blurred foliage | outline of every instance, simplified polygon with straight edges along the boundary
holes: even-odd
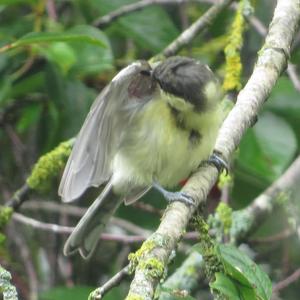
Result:
[[[94,99],[117,71],[135,59],[148,59],[162,50],[189,24],[194,21],[205,12],[209,5],[196,3],[164,6],[155,5],[119,18],[100,30],[92,25],[94,20],[133,0],[0,0],[0,205],[4,204],[25,181],[39,157],[53,149],[60,143],[76,135]],[[92,289],[84,286],[97,286],[123,267],[127,262],[128,253],[136,250],[140,244],[124,244],[103,240],[93,260],[86,262],[77,257],[66,258],[61,255],[65,237],[13,223],[8,230],[7,253],[0,261],[12,271],[21,299],[32,299],[31,273],[28,268],[28,261],[32,263],[38,283],[38,299],[45,300],[71,299],[84,299]],[[264,189],[283,173],[299,152],[300,130],[300,110],[299,93],[284,73],[277,83],[256,124],[247,132],[236,154],[232,168],[232,190],[229,196],[230,206],[236,209],[246,206]],[[181,55],[192,56],[208,64],[224,79],[225,63],[224,50],[234,16],[233,10],[228,9],[221,13],[211,26],[202,34],[196,37],[190,45],[181,51]],[[293,271],[300,260],[299,241],[295,235],[276,245],[276,251],[270,250],[274,244],[261,245],[254,249],[259,253],[256,263],[264,262],[268,267],[273,281],[278,281]],[[143,201],[154,206],[155,213],[142,210],[137,207],[121,207],[116,215],[151,230],[155,229],[159,222],[159,209],[165,208],[165,203],[155,191],[147,194]],[[241,58],[243,69],[240,83],[245,83],[253,67],[262,39],[250,25],[246,25]],[[70,226],[76,224],[78,218],[51,211],[24,208],[22,212],[31,217],[46,222]],[[278,210],[257,233],[266,236],[276,233],[289,226],[287,211]],[[255,11],[262,22],[267,26],[271,18],[275,1],[255,1]],[[34,193],[29,198],[58,203],[57,189],[59,178],[55,179],[46,195]],[[128,290],[128,281],[124,281],[119,287],[108,293],[105,299],[122,299]],[[293,300],[300,283],[294,283],[281,294],[284,299]],[[219,202],[219,193],[212,193],[207,208],[209,213]],[[169,268],[170,274],[180,265],[185,255],[180,252]],[[295,65],[300,65],[299,41],[295,46],[291,59]],[[232,280],[219,275],[216,282],[221,290],[224,281]],[[111,225],[108,230],[114,233],[125,233],[123,229]],[[17,241],[19,234],[25,242],[21,252]],[[201,291],[195,291],[196,299],[202,298]],[[190,247],[190,242],[184,242],[185,249]]]

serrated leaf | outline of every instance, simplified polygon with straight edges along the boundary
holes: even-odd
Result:
[[[272,293],[272,285],[270,280],[266,273],[262,271],[260,267],[255,264],[248,256],[239,250],[235,247],[230,245],[217,245],[217,252],[220,260],[223,264],[226,272],[231,278],[239,282],[243,287],[253,289],[256,299],[263,300],[270,300]]]

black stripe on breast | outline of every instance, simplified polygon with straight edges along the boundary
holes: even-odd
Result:
[[[195,145],[199,144],[199,143],[201,140],[202,136],[200,132],[194,129],[193,129],[190,131],[189,140],[191,143],[191,144]]]

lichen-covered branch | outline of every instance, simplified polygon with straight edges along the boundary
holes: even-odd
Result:
[[[228,161],[240,142],[247,129],[251,126],[263,104],[265,102],[277,80],[286,67],[292,42],[299,24],[300,16],[300,3],[296,0],[279,0],[277,4],[265,43],[259,53],[257,63],[249,80],[243,90],[239,93],[236,104],[224,122],[220,130],[216,145],[216,150]],[[189,208],[181,203],[172,203],[167,209],[162,219],[160,226],[150,239],[152,247],[141,253],[136,267],[135,276],[131,284],[127,300],[136,299],[149,300],[153,298],[157,284],[162,277],[166,268],[171,253],[175,250],[178,243],[195,208]],[[205,166],[192,176],[184,187],[183,191],[194,198],[195,202],[199,205],[204,203],[209,191],[217,179],[218,174],[216,169],[212,166]],[[148,263],[152,261],[159,262],[159,272],[154,272],[153,268],[155,265]],[[160,271],[163,266],[163,272]]]
[[[30,190],[36,190],[41,191],[46,189],[50,184],[52,179],[57,177],[58,173],[61,171],[69,156],[75,141],[75,137],[69,140],[60,144],[55,148],[51,151],[40,157],[36,164],[34,166],[32,171],[30,175],[27,179],[25,184],[16,192],[7,204],[7,206],[12,207],[15,211],[19,208],[26,199]]]
[[[252,201],[250,205],[243,209],[233,212],[230,219],[229,230],[230,242],[238,244],[248,238],[251,234],[272,212],[277,205],[277,204],[281,205],[281,197],[285,198],[290,195],[289,191],[300,182],[300,155],[281,176],[269,187],[265,191]],[[204,268],[205,262],[202,257],[198,252],[192,252],[185,260],[181,266],[169,277],[163,285],[164,287],[175,290],[184,290],[189,294],[195,289],[198,283],[198,279],[204,276]],[[283,238],[291,235],[296,230],[289,228],[269,239],[264,238],[263,242],[270,242],[276,239]],[[159,300],[168,300],[173,298],[167,293],[161,293]]]
[[[193,251],[185,260],[181,266],[164,282],[162,286],[162,290],[159,297],[159,300],[171,300],[175,298],[169,291],[175,292],[184,291],[188,294],[197,286],[199,281],[204,278],[204,261],[202,255],[197,252],[198,251]],[[167,292],[163,292],[166,290],[167,288]]]

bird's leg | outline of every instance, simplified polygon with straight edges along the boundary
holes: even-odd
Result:
[[[189,206],[195,206],[195,203],[192,197],[184,193],[179,191],[175,192],[171,192],[166,190],[160,185],[156,182],[153,182],[153,188],[154,188],[162,194],[167,201],[171,203],[171,202],[178,201],[183,203]]]
[[[213,153],[206,162],[213,165],[217,168],[218,172],[221,173],[225,170],[227,176],[228,174],[228,169],[229,169],[228,165],[220,156],[217,152],[213,152]]]

